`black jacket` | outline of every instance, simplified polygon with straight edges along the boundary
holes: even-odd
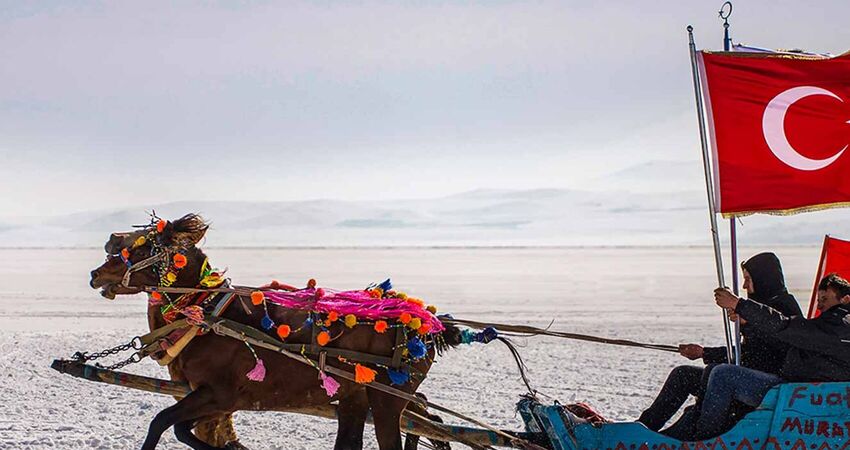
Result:
[[[741,354],[741,364],[745,367],[773,374],[779,374],[790,346],[786,343],[761,331],[748,322],[741,326],[742,341]],[[786,292],[761,303],[789,317],[802,315],[799,305],[794,296]],[[726,347],[710,347],[704,349],[703,361],[708,364],[728,363]]]
[[[807,320],[801,315],[794,317],[788,317],[771,308],[750,300],[741,299],[735,311],[746,319],[750,325],[762,333],[769,334],[791,346],[785,358],[779,375],[786,381],[850,381],[850,306],[838,305],[824,312],[818,318]]]
[[[741,265],[749,272],[754,286],[753,292],[750,299],[778,311],[787,317],[798,316],[802,315],[800,307],[794,296],[787,292],[780,263],[775,254],[771,253],[762,253],[752,257]],[[779,374],[787,353],[790,347],[785,343],[747,323],[741,326],[742,341],[741,356],[741,364],[745,367],[773,374]],[[726,353],[726,347],[712,347],[704,349],[703,361],[707,364],[729,363]]]

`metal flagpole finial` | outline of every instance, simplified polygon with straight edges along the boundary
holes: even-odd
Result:
[[[718,13],[720,18],[724,20],[724,26],[728,28],[728,20],[732,13],[733,7],[731,1],[727,1],[723,3],[723,5]]]

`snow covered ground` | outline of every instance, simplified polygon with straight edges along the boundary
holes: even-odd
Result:
[[[236,283],[256,285],[274,278],[297,285],[315,277],[321,285],[338,288],[359,288],[390,275],[397,287],[423,298],[460,318],[543,325],[554,319],[553,329],[670,344],[693,342],[718,345],[722,342],[720,314],[710,298],[715,279],[710,247],[661,247],[657,248],[445,249],[209,249],[212,264],[225,268]],[[54,358],[67,357],[77,350],[94,351],[122,343],[145,330],[144,299],[136,296],[107,301],[88,287],[88,272],[103,261],[102,250],[0,249],[0,408],[0,449],[80,448],[109,449],[138,448],[155,413],[173,402],[172,398],[84,381],[54,372],[48,367]],[[650,402],[670,368],[687,361],[675,354],[562,340],[537,338],[519,340],[535,388],[563,402],[587,401],[610,419],[634,419]],[[496,343],[463,347],[439,359],[421,389],[433,401],[484,420],[498,427],[519,429],[522,423],[512,408],[523,388],[507,350]],[[290,413],[237,413],[237,429],[244,443],[254,449],[330,449],[336,427],[333,422]],[[788,283],[805,311],[820,250],[815,247],[774,247],[784,264]],[[166,377],[165,371],[149,360],[127,368],[139,374]],[[168,431],[158,448],[183,448]],[[367,428],[367,448],[376,448],[371,430]],[[745,258],[763,249],[743,248]]]

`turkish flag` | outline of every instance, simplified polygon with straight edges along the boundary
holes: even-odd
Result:
[[[720,53],[698,52],[698,62],[713,154],[715,195],[717,210],[727,217],[761,212],[790,214],[808,210],[850,205],[850,60],[850,54],[832,58],[763,53]]]
[[[818,317],[819,313],[816,308],[816,301],[819,281],[826,275],[832,273],[836,273],[846,279],[850,279],[850,241],[833,238],[827,235],[825,237],[820,260],[808,312],[808,318]]]

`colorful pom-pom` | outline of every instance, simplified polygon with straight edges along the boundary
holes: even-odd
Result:
[[[156,225],[156,229],[158,233],[162,233],[165,229],[167,225],[167,221],[166,221],[162,219],[158,221]]]
[[[338,312],[334,311],[330,311],[328,314],[327,319],[332,322],[334,322],[338,320],[339,319],[339,315]]]
[[[423,342],[418,338],[414,337],[408,341],[407,346],[408,353],[412,358],[417,359],[424,357],[427,353],[427,349]]]
[[[423,323],[417,330],[418,334],[424,335],[428,333],[431,329],[431,325],[426,323]]]
[[[380,288],[375,288],[368,291],[370,297],[375,298],[377,299],[382,297],[383,296],[383,292]]]
[[[337,392],[340,386],[339,382],[338,382],[333,378],[327,375],[323,372],[320,372],[320,376],[322,380],[322,386],[325,390],[329,397],[333,397]]]
[[[435,314],[437,313],[437,309],[435,305],[428,305],[426,308],[426,310],[433,314]]]
[[[420,318],[416,317],[411,319],[407,325],[413,330],[417,330],[421,327],[422,323]]]
[[[275,325],[273,320],[267,315],[265,315],[262,320],[261,322],[261,326],[266,330],[271,330],[274,326]]]
[[[377,373],[376,371],[360,364],[355,364],[355,381],[360,384],[367,384],[373,382]]]
[[[250,296],[253,305],[258,305],[262,304],[265,298],[264,293],[261,291],[253,291]]]
[[[315,292],[315,298],[317,299],[321,299],[325,296],[325,292],[324,289],[320,288],[317,288]]]
[[[176,281],[177,279],[177,275],[173,272],[170,272],[166,273],[166,280],[172,283]]]
[[[173,261],[174,267],[178,268],[179,269],[183,268],[187,265],[188,261],[186,256],[182,254],[178,253],[173,256]]]
[[[406,325],[410,323],[412,319],[412,317],[410,313],[405,312],[400,315],[399,320],[402,324]]]
[[[420,307],[424,307],[424,301],[420,299],[411,297],[409,297],[405,300],[416,305]]]
[[[144,236],[139,236],[134,242],[134,247],[138,247],[143,246],[146,242],[146,237]]]
[[[277,327],[277,334],[281,339],[285,339],[289,336],[291,332],[291,328],[289,325],[283,324]]]
[[[357,325],[357,318],[355,315],[351,314],[347,314],[344,319],[344,322],[347,328],[352,328]]]
[[[330,341],[330,336],[328,332],[324,331],[322,331],[317,335],[316,340],[317,338],[317,342],[320,346],[324,346],[327,345]]]
[[[162,300],[162,294],[158,291],[153,291],[150,293],[150,297],[155,300]]]
[[[397,294],[396,292],[396,297],[400,299],[407,299],[408,297],[406,293],[402,292],[398,292]]]
[[[266,370],[262,359],[257,359],[254,368],[246,374],[247,378],[252,381],[258,382],[262,382],[264,379],[266,374]]]
[[[314,289],[316,286],[316,280],[311,278],[310,280],[309,278],[307,285],[307,289]]]
[[[387,369],[387,372],[390,379],[392,385],[403,385],[407,383],[410,378],[409,373],[403,371],[399,371],[392,369]]]
[[[121,257],[125,259],[129,259],[130,255],[130,253],[128,249],[127,248],[123,248],[121,251]]]
[[[388,326],[387,322],[383,320],[380,320],[376,321],[374,326],[374,330],[379,333],[383,333],[387,331]]]

